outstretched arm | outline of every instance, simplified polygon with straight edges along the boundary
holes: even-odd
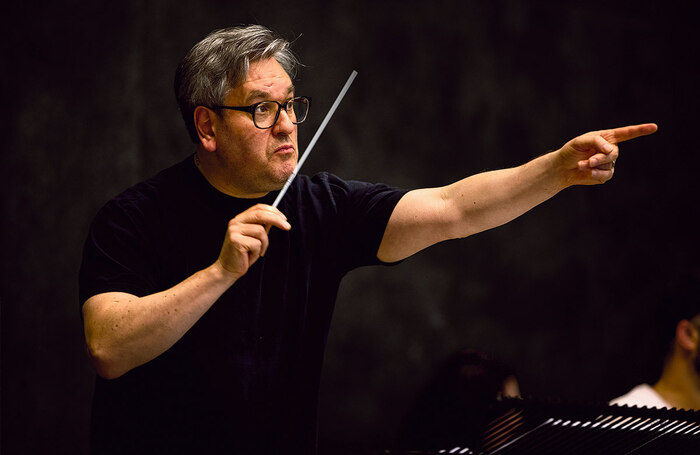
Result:
[[[638,137],[654,133],[658,127],[654,124],[637,125],[586,133],[571,140],[558,150],[546,154],[518,167],[481,173],[464,179],[445,187],[421,189],[409,192],[400,200],[390,218],[377,254],[378,259],[387,262],[401,260],[429,246],[445,240],[465,237],[507,223],[571,185],[588,185],[604,183],[613,177],[614,163],[619,154],[618,143]]]

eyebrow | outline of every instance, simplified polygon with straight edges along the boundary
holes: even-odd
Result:
[[[255,100],[269,100],[273,97],[269,92],[262,90],[252,90],[246,98],[247,103],[251,102]],[[292,94],[295,90],[295,85],[290,85],[287,90],[287,94]]]

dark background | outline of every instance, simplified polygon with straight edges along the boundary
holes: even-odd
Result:
[[[296,82],[299,93],[314,97],[312,116],[299,130],[303,150],[353,68],[360,73],[305,166],[305,174],[325,169],[341,176],[411,188],[441,185],[480,171],[518,165],[589,130],[653,121],[660,125],[658,134],[623,144],[614,180],[604,186],[571,188],[506,226],[463,240],[438,245],[392,268],[369,268],[350,273],[341,289],[326,355],[321,394],[321,445],[328,454],[346,447],[386,447],[417,389],[445,355],[465,346],[489,352],[514,367],[524,396],[582,401],[609,400],[640,382],[656,380],[654,301],[663,284],[680,269],[694,268],[698,249],[696,176],[700,162],[695,147],[698,102],[697,39],[692,11],[668,2],[476,1],[328,2],[142,1],[104,2],[27,2],[9,9],[3,20],[3,93],[2,204],[0,317],[2,324],[2,453],[85,453],[94,373],[85,358],[77,294],[77,271],[87,226],[99,207],[115,194],[193,152],[171,91],[174,68],[189,48],[213,29],[244,23],[263,23],[290,39],[305,65]]]

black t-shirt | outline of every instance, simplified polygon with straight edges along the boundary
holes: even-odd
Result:
[[[343,180],[323,172],[313,177],[297,176],[279,207],[293,227],[288,232],[272,228],[269,249],[202,317],[174,346],[153,360],[113,380],[96,379],[91,437],[93,453],[315,453],[317,396],[323,353],[340,279],[350,270],[362,265],[379,264],[376,253],[391,212],[405,192],[379,185]],[[195,167],[192,157],[125,191],[103,207],[94,220],[85,245],[80,276],[80,303],[97,294],[114,291],[142,296],[165,290],[212,264],[218,257],[229,219],[257,203],[272,204],[277,191],[259,199],[234,199],[214,189]]]

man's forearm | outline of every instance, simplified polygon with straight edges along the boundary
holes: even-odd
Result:
[[[111,292],[92,296],[83,306],[84,324],[88,353],[97,372],[101,376],[109,379],[118,377],[130,370],[155,358],[167,350],[179,340],[235,281],[230,274],[217,263],[195,274],[168,290],[143,297],[138,297],[127,293]]]
[[[518,167],[485,172],[461,180],[443,188],[446,211],[450,214],[451,220],[447,234],[448,239],[464,237],[505,224],[555,195],[567,186],[566,175],[557,162],[557,152],[551,152]]]

